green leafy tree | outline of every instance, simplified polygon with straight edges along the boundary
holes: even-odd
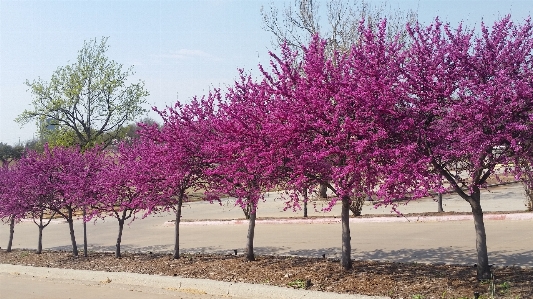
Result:
[[[22,155],[24,149],[21,145],[13,146],[0,142],[0,166],[7,167],[11,161],[19,159]]]
[[[74,130],[67,126],[51,125],[49,120],[43,123],[39,124],[40,143],[47,143],[51,147],[55,147],[59,146],[66,147],[70,147],[79,144],[78,138]],[[92,143],[98,143],[98,140],[94,140],[96,141]]]
[[[111,143],[115,136],[125,124],[132,121],[147,111],[141,106],[146,102],[145,98],[150,94],[145,90],[143,81],[128,84],[128,77],[134,74],[132,67],[124,70],[122,65],[106,57],[108,37],[104,37],[100,41],[94,40],[86,41],[78,54],[77,60],[72,64],[58,68],[53,74],[49,83],[40,79],[25,82],[34,97],[32,104],[34,109],[24,111],[16,120],[23,125],[35,120],[40,126],[41,136],[46,137],[59,145],[69,145],[78,144],[82,149],[90,147],[97,143],[102,143],[104,148]]]
[[[128,77],[134,74],[132,67],[124,70],[122,65],[106,57],[108,37],[104,37],[99,42],[95,39],[84,43],[83,47],[79,52],[75,63],[57,69],[49,82],[39,80],[25,82],[34,96],[33,109],[24,111],[15,121],[25,124],[33,120],[37,122],[40,133],[40,143],[44,142],[49,143],[51,147],[58,146],[66,147],[77,145],[83,150],[90,148],[96,144],[101,144],[103,149],[111,144],[123,130],[124,126],[146,112],[142,105],[146,102],[145,98],[150,94],[145,90],[143,81],[129,84]],[[84,255],[87,256],[86,226],[84,221]],[[84,207],[83,211],[84,219],[86,211]]]

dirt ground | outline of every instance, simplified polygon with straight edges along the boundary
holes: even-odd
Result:
[[[255,262],[247,262],[241,253],[234,255],[182,255],[180,259],[172,259],[172,255],[164,255],[148,253],[125,253],[121,259],[115,259],[113,253],[91,252],[87,258],[83,257],[73,258],[70,252],[46,251],[39,255],[30,250],[15,250],[9,253],[0,249],[0,263],[59,268],[92,270],[114,272],[129,272],[146,274],[210,279],[223,281],[273,285],[283,287],[304,288],[319,291],[389,296],[396,299],[427,299],[474,298],[474,292],[479,292],[482,298],[490,298],[491,281],[477,281],[475,267],[412,263],[398,263],[367,261],[354,261],[352,271],[342,271],[338,260],[323,258],[316,259],[310,258],[267,256],[258,256]],[[533,268],[501,267],[494,269],[494,298],[505,298],[522,299],[533,298]]]

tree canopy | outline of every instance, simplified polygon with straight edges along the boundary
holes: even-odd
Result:
[[[3,143],[0,142],[0,166],[2,166],[7,167],[10,162],[17,159],[21,158],[22,155],[24,150],[24,147],[20,145],[14,146],[13,146]]]
[[[134,120],[147,111],[141,106],[146,102],[145,98],[150,94],[145,90],[143,81],[128,84],[128,78],[134,74],[132,67],[124,70],[122,65],[106,57],[108,38],[103,37],[99,42],[95,39],[85,42],[83,48],[79,51],[77,59],[74,63],[58,68],[53,74],[49,82],[40,79],[25,82],[33,96],[32,109],[26,110],[15,120],[23,125],[33,120],[37,121],[42,134],[53,135],[60,145],[67,145],[78,144],[82,149],[100,142],[107,147],[112,141],[115,135],[108,133],[119,132],[123,125]]]
[[[361,39],[361,22],[366,23],[369,28],[377,29],[381,20],[386,18],[389,24],[386,29],[388,38],[393,38],[398,34],[402,37],[406,37],[405,22],[415,22],[417,18],[417,13],[413,11],[391,10],[385,4],[379,5],[372,4],[364,0],[333,0],[327,1],[295,0],[293,4],[286,7],[280,12],[275,5],[271,4],[269,8],[262,7],[261,12],[263,19],[263,26],[265,30],[273,34],[275,38],[272,43],[277,49],[285,44],[293,50],[299,51],[310,43],[314,35],[318,35],[326,41],[326,50],[329,56],[336,51],[347,51]],[[319,5],[324,3],[326,4],[325,12]],[[326,17],[327,21],[323,21],[320,17]]]

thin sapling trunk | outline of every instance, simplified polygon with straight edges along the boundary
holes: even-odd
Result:
[[[117,239],[116,246],[115,257],[117,258],[121,258],[121,241],[123,230],[124,224],[124,220],[120,219],[118,219],[119,226],[119,230]]]
[[[72,206],[68,206],[64,207],[68,210],[66,215],[61,209],[54,209],[54,212],[60,214],[67,222],[69,226],[70,238],[71,236],[72,252],[74,257],[78,257],[78,251],[75,236],[73,220],[73,210]]]
[[[342,242],[341,263],[343,270],[352,270],[351,251],[351,240],[349,223],[350,201],[350,197],[346,195],[342,197],[342,209],[341,213],[342,233]]]
[[[475,187],[476,190],[472,193],[470,202],[475,225],[476,236],[477,264],[477,277],[479,280],[490,279],[491,276],[489,263],[488,256],[485,227],[483,217],[483,212],[480,203],[480,193],[479,188]]]
[[[125,220],[129,219],[131,216],[133,212],[133,210],[124,209],[120,215],[115,210],[115,217],[118,221],[119,225],[119,230],[116,244],[115,257],[117,258],[121,258],[121,243],[123,231]]]
[[[308,193],[307,188],[304,188],[303,190],[304,204],[304,208],[303,206],[304,213],[303,217],[308,217]]]
[[[444,212],[443,208],[443,204],[442,202],[443,196],[441,192],[439,192],[438,195],[438,211],[439,213],[443,213]],[[441,178],[441,185],[442,183],[442,176]]]
[[[85,222],[86,216],[86,207],[83,207],[83,234],[84,244],[83,249],[84,253],[84,257],[86,257],[88,256],[87,245],[87,233],[86,220]]]
[[[180,257],[179,248],[179,236],[180,238],[179,231],[180,223],[182,210],[182,206],[183,202],[184,192],[180,192],[180,194],[178,198],[178,202],[176,211],[175,230],[175,242],[173,256],[174,259],[178,259]]]
[[[12,250],[12,246],[14,234],[15,219],[14,216],[12,216],[10,217],[9,234],[9,239],[7,248],[7,252],[11,252]]]
[[[246,259],[249,261],[255,261],[254,248],[253,249],[254,233],[255,229],[256,211],[258,209],[253,209],[250,214],[248,231],[246,249]]]
[[[42,243],[43,231],[45,227],[49,225],[55,213],[53,213],[45,224],[43,223],[44,215],[44,211],[41,211],[39,214],[39,222],[38,224],[35,220],[35,216],[33,219],[34,223],[38,226],[38,232],[39,230],[38,237],[38,244],[36,253],[39,254],[43,253],[42,252]]]
[[[481,192],[479,186],[485,183],[491,172],[487,171],[482,177],[480,171],[478,174],[479,176],[473,179],[474,183],[471,189],[470,195],[466,194],[459,186],[453,176],[440,167],[437,163],[434,162],[434,166],[438,167],[445,178],[451,183],[455,190],[463,199],[469,203],[471,207],[475,225],[477,260],[477,278],[480,280],[490,279],[491,273],[488,258],[488,253],[486,239],[486,233],[483,218],[483,213],[480,202],[481,196]]]
[[[75,237],[73,221],[73,211],[71,207],[67,207],[68,212],[68,216],[67,221],[69,225],[69,228],[72,246],[72,250],[73,256],[78,257],[78,251]]]
[[[443,207],[443,197],[442,193],[438,193],[438,211],[439,213],[443,213],[444,212]]]
[[[38,241],[37,254],[41,254],[42,252],[42,241],[43,231],[44,227],[41,225],[40,224],[38,228],[39,232],[38,237]],[[42,224],[42,219],[40,219],[40,223]]]

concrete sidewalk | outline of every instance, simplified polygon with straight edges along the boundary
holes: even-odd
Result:
[[[0,298],[74,298],[78,299],[93,298],[126,298],[130,299],[143,298],[177,298],[190,299],[225,298],[296,299],[304,298],[317,299],[384,299],[389,297],[340,294],[244,283],[238,283],[164,276],[128,273],[79,270],[45,268],[0,264]],[[28,284],[32,286],[30,291]]]

